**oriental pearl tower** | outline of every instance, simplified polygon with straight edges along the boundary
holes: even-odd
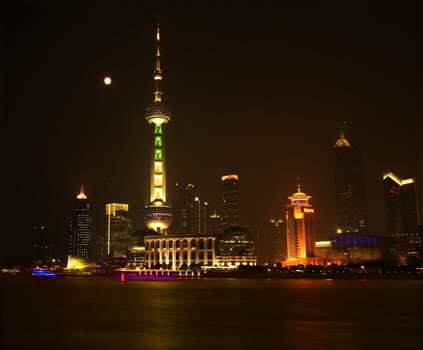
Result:
[[[171,113],[168,105],[163,102],[163,94],[161,88],[161,84],[163,77],[160,62],[160,31],[159,24],[157,24],[156,41],[156,65],[153,74],[155,85],[154,98],[146,110],[145,114],[145,118],[150,125],[153,125],[153,144],[151,156],[150,197],[150,202],[145,208],[144,217],[144,221],[147,228],[162,234],[167,234],[167,231],[172,221],[172,211],[170,206],[166,201],[166,159],[165,155],[163,127],[170,121]]]

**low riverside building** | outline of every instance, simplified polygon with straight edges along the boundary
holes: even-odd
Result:
[[[151,268],[160,266],[173,269],[179,269],[182,267],[189,267],[195,264],[209,266],[219,265],[216,254],[216,237],[213,235],[206,235],[202,236],[194,235],[162,235],[158,234],[156,235],[145,236],[144,240],[145,246],[145,265]]]
[[[235,268],[242,265],[255,266],[257,262],[257,258],[255,254],[255,243],[250,237],[245,229],[238,227],[230,227],[223,234],[217,235],[165,235],[157,234],[144,237],[145,249],[144,266],[151,268],[156,268],[161,267],[175,270],[178,269],[196,266],[206,268]]]

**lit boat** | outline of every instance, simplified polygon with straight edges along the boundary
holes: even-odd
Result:
[[[48,268],[43,268],[37,267],[31,270],[33,271],[31,272],[32,276],[43,277],[53,277],[57,276],[57,273],[54,271]]]

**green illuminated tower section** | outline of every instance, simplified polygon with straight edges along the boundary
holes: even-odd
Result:
[[[171,115],[169,107],[162,100],[161,82],[163,78],[162,71],[160,65],[160,30],[158,24],[156,38],[157,47],[156,56],[156,66],[153,74],[155,85],[154,98],[145,112],[145,117],[148,123],[154,127],[152,159],[151,160],[150,195],[150,201],[145,210],[144,220],[147,227],[159,233],[166,234],[172,219],[171,208],[166,201],[166,167],[164,145],[164,138],[163,127],[170,121]]]

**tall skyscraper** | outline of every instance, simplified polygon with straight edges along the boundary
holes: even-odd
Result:
[[[223,189],[223,204],[221,220],[221,227],[223,231],[230,227],[236,226],[240,226],[240,208],[239,204],[238,183],[238,174],[224,174],[221,178]]]
[[[166,165],[165,148],[163,128],[171,119],[171,114],[168,105],[163,102],[163,94],[161,88],[161,84],[163,77],[160,62],[160,28],[157,24],[156,41],[157,46],[156,51],[156,64],[153,76],[155,84],[154,98],[146,110],[145,117],[148,123],[154,127],[152,156],[151,161],[150,194],[150,203],[145,207],[144,217],[145,225],[150,229],[162,234],[167,234],[167,230],[172,222],[172,211],[170,206],[167,202],[166,191]]]
[[[401,179],[392,172],[385,172],[383,176],[388,234],[393,238],[393,251],[398,263],[403,264],[416,264],[420,265],[423,260],[423,243],[421,228],[419,221],[417,188],[415,178]]]
[[[128,250],[130,245],[132,225],[132,221],[129,215],[129,205],[122,203],[108,203],[105,208],[106,220],[106,227],[105,252],[107,257],[113,257],[126,256]]]
[[[297,192],[287,198],[292,202],[286,206],[286,224],[287,246],[287,259],[288,263],[304,263],[307,257],[315,257],[315,243],[314,210],[308,201],[313,197],[307,195],[301,191],[300,183],[297,184]]]
[[[190,183],[184,186],[178,183],[176,186],[176,192],[177,196],[173,206],[174,211],[172,223],[172,232],[179,234],[194,234],[196,226],[195,213],[194,209],[196,206],[195,200],[196,194],[196,188],[194,184]]]
[[[84,193],[82,187],[80,192],[77,196],[74,203],[73,214],[70,223],[68,241],[68,255],[78,256],[86,258],[90,258],[90,247],[92,224],[92,218],[87,197]]]
[[[357,149],[349,143],[345,137],[344,130],[345,122],[340,129],[340,135],[333,148],[334,154],[334,171],[336,198],[337,228],[337,233],[351,233],[355,232],[366,233],[365,200],[364,179],[361,158]]]
[[[388,229],[388,234],[392,235],[393,234],[418,232],[417,192],[415,179],[411,178],[405,179],[400,179],[398,176],[391,172],[385,172],[383,175],[383,179],[385,198],[387,223]]]
[[[270,219],[269,227],[266,228],[266,237],[264,237],[260,240],[262,245],[262,253],[264,261],[269,264],[281,263],[287,257],[286,230],[286,223],[281,219]]]

